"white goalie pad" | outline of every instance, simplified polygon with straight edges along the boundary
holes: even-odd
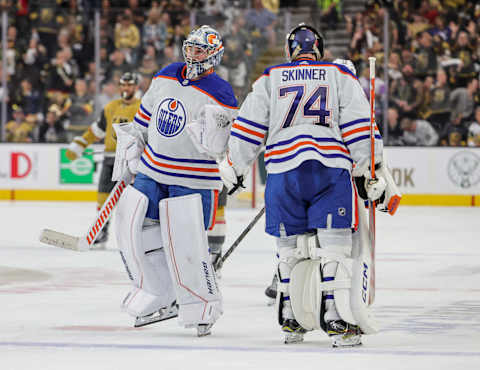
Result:
[[[198,119],[193,121],[186,128],[194,144],[201,153],[205,153],[215,158],[223,156],[227,149],[227,145],[230,133],[232,118],[223,108],[217,105],[206,104],[200,111]]]
[[[322,292],[333,291],[335,306],[340,317],[345,321],[359,326],[364,334],[372,334],[378,331],[368,306],[369,282],[372,260],[365,217],[363,213],[362,228],[354,234],[354,242],[351,257],[340,253],[335,253],[319,248],[314,250],[310,248],[309,254],[311,258],[298,262],[291,271],[290,280],[290,300],[295,318],[301,326],[308,330],[321,329],[321,319]],[[326,260],[333,260],[338,262],[334,280],[322,282],[321,273],[321,264]],[[361,207],[360,212],[366,212]]]
[[[161,243],[161,234],[160,225],[155,225],[144,229],[143,225],[148,205],[147,196],[131,186],[128,185],[118,203],[115,221],[117,243],[128,274],[133,283],[133,288],[124,300],[122,306],[129,314],[135,317],[147,315],[156,311],[160,308],[171,304],[175,299],[173,284],[166,260],[165,253]]]
[[[307,330],[320,329],[321,327],[320,321],[321,315],[322,292],[319,288],[322,281],[320,272],[321,266],[321,261],[308,259],[300,262],[295,265],[291,272],[289,290],[291,306],[295,317],[298,323]]]
[[[201,197],[198,193],[185,196],[163,199],[160,203],[160,215],[162,231],[162,238],[166,253],[169,266],[172,273],[179,307],[179,323],[187,327],[195,326],[199,324],[210,324],[215,322],[223,312],[222,303],[222,297],[218,287],[213,267],[211,263],[208,248],[207,235],[204,227]]]

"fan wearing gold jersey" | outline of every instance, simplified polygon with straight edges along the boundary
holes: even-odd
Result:
[[[112,101],[106,105],[98,119],[89,126],[88,130],[84,132],[82,136],[75,137],[67,149],[66,155],[70,160],[74,160],[82,156],[83,152],[90,144],[104,139],[105,146],[104,159],[99,181],[97,200],[97,209],[99,210],[116,183],[111,180],[116,148],[116,138],[113,124],[132,122],[140,106],[140,99],[135,98],[135,93],[138,87],[139,80],[137,75],[128,71],[122,75],[119,82],[121,98]],[[104,248],[108,237],[108,222],[94,243],[97,248]]]

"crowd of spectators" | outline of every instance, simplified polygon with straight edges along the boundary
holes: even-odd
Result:
[[[0,6],[8,10],[8,23],[7,70],[3,71],[0,64],[0,76],[6,72],[8,90],[7,94],[8,122],[5,128],[7,142],[68,142],[90,125],[104,105],[118,96],[117,85],[121,75],[126,71],[137,72],[141,77],[139,97],[148,89],[152,76],[164,66],[176,61],[183,61],[182,44],[194,25],[208,24],[219,30],[224,40],[225,52],[222,65],[216,72],[231,83],[240,102],[248,90],[248,76],[256,60],[266,48],[275,45],[276,41],[274,28],[277,16],[279,2],[270,0],[189,0],[99,0],[100,12],[100,66],[95,63],[95,44],[94,1],[86,0],[0,0]],[[100,75],[100,90],[97,95],[96,74]]]
[[[382,103],[386,93],[383,64],[385,46],[389,48],[388,63],[388,78],[389,82],[387,124],[386,145],[457,146],[480,146],[480,97],[479,82],[480,60],[480,2],[461,0],[412,0],[408,1],[392,0],[368,0],[365,11],[345,17],[346,26],[351,38],[347,57],[354,62],[367,95],[369,91],[368,56],[377,57],[376,83],[377,109],[377,122],[383,119]],[[385,45],[384,30],[385,11],[389,16],[389,44]],[[381,130],[383,122],[378,123]]]

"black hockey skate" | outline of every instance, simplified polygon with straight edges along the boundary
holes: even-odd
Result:
[[[275,302],[276,297],[277,293],[277,285],[278,279],[277,274],[275,274],[270,285],[265,289],[265,294],[269,299],[268,303],[267,303],[269,306],[274,304]]]
[[[149,315],[137,317],[134,324],[134,327],[140,327],[159,322],[174,318],[178,316],[178,306],[175,300],[170,306],[161,308],[161,309]]]
[[[304,334],[308,331],[302,327],[295,319],[286,319],[283,324],[282,327],[282,331],[285,332],[285,339],[284,344],[298,343],[303,341]]]
[[[361,336],[362,332],[360,328],[356,325],[351,324],[346,322],[342,320],[335,320],[329,321],[326,324],[327,333],[332,340],[332,347],[351,347],[361,345]]]

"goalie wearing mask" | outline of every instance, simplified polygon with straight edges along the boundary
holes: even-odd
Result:
[[[127,188],[119,201],[116,216],[117,243],[134,286],[123,301],[123,308],[135,318],[136,327],[179,316],[179,325],[196,328],[198,336],[208,335],[212,326],[223,312],[222,300],[209,254],[206,230],[212,228],[215,222],[218,194],[223,185],[216,159],[224,157],[232,121],[237,112],[237,103],[231,86],[213,71],[220,62],[224,50],[219,32],[208,26],[203,26],[190,33],[183,46],[185,63],[172,63],[155,75],[149,88],[142,98],[140,107],[132,122],[115,127],[118,139],[113,179],[118,181],[126,171],[136,174],[135,183]]]
[[[267,176],[265,195],[266,232],[275,237],[279,257],[277,269],[278,285],[276,298],[278,321],[285,335],[285,343],[300,342],[308,330],[322,329],[330,336],[334,347],[360,345],[362,334],[372,334],[377,331],[369,312],[368,291],[371,287],[363,282],[364,276],[369,276],[372,267],[363,205],[357,194],[378,201],[378,207],[393,213],[398,202],[390,202],[399,195],[382,158],[383,148],[381,136],[376,129],[374,144],[378,180],[369,182],[370,144],[370,106],[356,77],[347,63],[323,63],[323,38],[314,28],[301,23],[287,35],[286,46],[287,63],[269,67],[253,85],[252,90],[242,105],[232,127],[227,159],[220,166],[222,178],[231,193],[240,186],[244,176],[264,145]],[[358,194],[355,181],[359,184]]]

